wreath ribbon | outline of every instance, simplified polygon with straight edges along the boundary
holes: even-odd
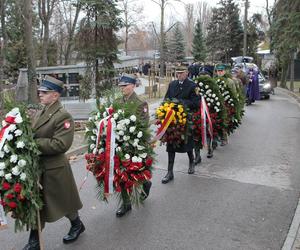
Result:
[[[1,129],[0,134],[0,151],[1,151],[4,144],[10,131],[10,127],[15,124],[17,123],[15,121],[16,117],[10,116],[9,116],[5,118],[5,122],[8,123]]]
[[[155,136],[152,140],[151,143],[153,143],[159,140],[165,133],[170,124],[174,118],[175,117],[175,113],[174,110],[170,109],[166,114],[166,116],[164,120],[164,121],[161,126],[158,130]]]
[[[213,128],[211,119],[208,107],[207,106],[206,102],[203,96],[201,98],[201,102],[200,109],[202,126],[201,127],[201,132],[202,144],[204,147],[208,145],[207,140],[207,130],[211,139],[210,142],[210,144],[212,144],[213,136]],[[207,128],[207,121],[209,126]]]

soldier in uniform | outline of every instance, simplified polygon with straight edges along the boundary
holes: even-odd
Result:
[[[135,75],[123,74],[120,80],[118,85],[122,91],[123,97],[118,100],[121,103],[125,103],[132,102],[137,104],[137,114],[138,118],[145,122],[147,127],[149,123],[149,111],[147,102],[140,100],[137,94],[135,93],[134,88],[140,84],[140,82]],[[129,211],[131,210],[131,203],[128,195],[125,189],[123,187],[121,192],[123,203],[116,213],[116,217],[121,217],[125,215]],[[152,185],[151,181],[145,181],[143,184],[143,188],[144,194],[142,194],[142,200],[145,200],[148,196],[150,192],[151,185]]]
[[[38,90],[39,92],[40,103],[44,106],[43,110],[37,113],[33,122],[33,127],[35,131],[35,138],[41,153],[40,158],[40,166],[43,170],[41,178],[43,205],[40,215],[42,228],[44,228],[46,222],[54,222],[65,216],[70,220],[71,227],[68,233],[63,238],[63,243],[67,244],[76,240],[85,229],[83,224],[78,215],[78,210],[82,208],[82,205],[74,178],[71,167],[65,153],[72,145],[74,133],[74,122],[71,116],[62,106],[59,100],[61,94],[63,90],[63,82],[49,76],[46,76]],[[22,250],[34,250],[40,249],[39,243],[38,230],[32,228],[31,230],[28,244]]]
[[[175,98],[185,105],[185,107],[189,108],[191,112],[199,108],[199,98],[195,92],[196,84],[188,78],[188,71],[186,67],[179,67],[176,71],[178,80],[174,80],[169,84],[167,92],[164,99],[171,99]],[[166,149],[168,153],[168,171],[166,175],[162,180],[162,183],[165,184],[174,179],[173,169],[176,151],[178,153],[187,153],[189,158],[189,164],[188,173],[193,174],[195,170],[195,165],[193,151],[194,145],[192,136],[189,136],[188,140],[186,144],[182,144],[180,147],[176,147],[168,143]]]

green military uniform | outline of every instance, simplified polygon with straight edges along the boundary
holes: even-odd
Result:
[[[72,144],[74,135],[74,122],[70,114],[65,110],[63,108],[59,101],[57,101],[41,112],[38,113],[32,127],[35,129],[35,135],[36,141],[41,152],[40,165],[44,172],[43,173],[41,178],[42,190],[44,205],[41,212],[41,218],[42,222],[52,222],[56,221],[62,217],[76,212],[83,207],[82,206],[77,188],[69,162],[65,154]]]

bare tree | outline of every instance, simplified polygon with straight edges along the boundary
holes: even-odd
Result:
[[[38,0],[38,10],[39,16],[41,20],[43,27],[43,32],[44,30],[43,36],[42,55],[41,66],[47,66],[48,64],[48,55],[47,50],[48,52],[49,36],[49,26],[51,17],[53,13],[54,7],[56,3],[59,0]]]
[[[2,39],[0,55],[0,92],[1,90],[1,85],[4,78],[4,68],[6,63],[5,50],[6,50],[7,38],[6,26],[5,17],[5,11],[6,1],[4,0],[0,0],[0,6],[1,24],[1,31]]]
[[[187,56],[191,56],[192,52],[193,35],[194,31],[195,21],[194,9],[194,5],[192,4],[186,4],[185,7],[186,16],[184,26],[185,27],[184,32],[184,36],[186,40],[186,52]]]
[[[24,27],[25,45],[27,54],[27,58],[28,72],[27,70],[28,78],[28,102],[31,103],[37,103],[37,90],[36,69],[36,62],[33,43],[32,24],[32,1],[30,0],[24,0],[23,5],[23,12],[22,10],[24,21]]]
[[[207,34],[207,27],[209,22],[210,22],[212,15],[212,10],[208,3],[204,1],[200,1],[199,3],[198,1],[197,8],[198,15],[197,20],[198,18],[202,26],[202,28],[201,26],[204,36],[208,35]]]
[[[140,14],[143,12],[143,6],[139,5],[136,4],[138,0],[120,0],[120,7],[122,11],[123,16],[122,19],[125,31],[124,47],[126,55],[128,55],[128,44],[129,36],[130,32],[134,29],[131,28],[137,27],[137,23],[144,17]]]

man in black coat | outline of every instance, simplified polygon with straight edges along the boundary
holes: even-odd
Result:
[[[173,80],[175,81],[170,82],[165,98],[171,100],[175,98],[181,102],[185,107],[189,108],[190,112],[192,112],[199,108],[199,98],[195,92],[196,84],[188,78],[188,71],[186,67],[181,67],[176,70],[178,80]],[[176,147],[172,144],[167,144],[166,150],[168,153],[168,171],[166,176],[162,179],[162,183],[165,184],[174,179],[173,169],[176,151],[178,153],[183,153],[187,152],[189,159],[189,166],[188,173],[193,174],[195,170],[195,167],[193,151],[194,145],[192,136],[189,136],[187,143],[183,143],[178,147]],[[187,118],[191,119],[191,116]]]

